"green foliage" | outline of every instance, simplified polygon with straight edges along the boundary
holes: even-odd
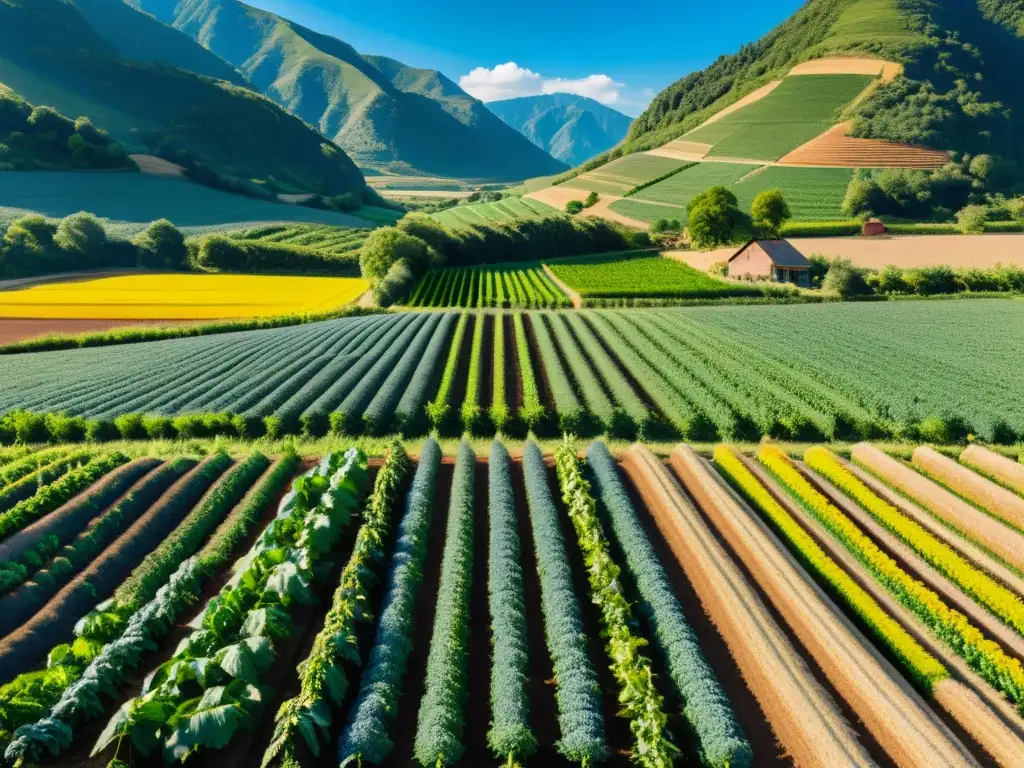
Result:
[[[590,492],[590,485],[583,475],[573,442],[566,440],[555,455],[562,498],[576,533],[587,569],[591,598],[601,612],[606,648],[611,670],[620,688],[619,703],[622,707],[620,715],[629,719],[635,743],[631,756],[636,763],[647,768],[668,768],[679,753],[668,737],[662,697],[654,687],[651,660],[640,651],[647,643],[632,627],[631,608],[618,584],[620,571],[610,554],[610,549],[596,510],[596,502]]]
[[[961,232],[965,234],[982,234],[985,230],[985,224],[988,217],[988,213],[984,206],[978,205],[968,205],[958,211],[956,215],[958,226]]]
[[[227,272],[256,273],[289,273],[346,276],[355,276],[359,274],[359,265],[354,254],[332,254],[299,246],[240,240],[217,235],[201,238],[197,261],[199,266],[211,270]]]
[[[508,452],[500,442],[496,441],[491,446],[488,468],[488,507],[489,527],[488,594],[493,650],[493,660],[491,668],[491,726],[487,735],[488,744],[497,759],[517,764],[536,750],[538,743],[529,726],[529,702],[525,688],[529,663],[525,601],[520,543]]]
[[[740,216],[735,195],[723,186],[714,186],[692,198],[687,206],[688,222],[688,231],[693,242],[700,249],[729,243],[738,227]]]
[[[463,733],[465,724],[465,707],[468,696],[468,668],[471,594],[473,574],[474,486],[476,461],[470,444],[463,440],[458,450],[452,486],[435,616],[426,671],[425,692],[419,708],[414,750],[415,759],[425,768],[438,768],[456,763],[464,753]]]
[[[550,279],[539,264],[499,265],[480,267],[433,269],[426,274],[408,300],[407,304],[412,307],[466,306],[471,308],[502,307],[530,308],[570,306],[570,300]],[[451,287],[463,278],[467,270],[476,285],[486,287],[466,297],[455,296]],[[455,300],[465,298],[465,302]]]
[[[565,211],[570,215],[575,215],[581,213],[585,207],[584,201],[574,200],[569,200],[564,207]]]
[[[0,171],[58,170],[69,169],[134,169],[135,165],[127,156],[123,148],[104,132],[95,128],[88,118],[81,117],[73,121],[48,106],[33,107],[7,87],[0,83],[0,148]]]
[[[771,237],[777,238],[784,222],[793,216],[780,188],[772,188],[763,190],[755,196],[751,205],[751,216],[753,223]]]
[[[181,270],[188,268],[188,251],[183,234],[169,220],[161,219],[152,223],[141,233],[134,238],[133,243],[139,251],[138,257],[140,266],[158,269]]]
[[[848,259],[837,259],[832,261],[822,283],[822,290],[839,295],[844,298],[848,298],[865,294],[871,292],[862,270],[858,268]]]
[[[735,285],[717,280],[679,261],[645,252],[631,253],[573,259],[562,259],[550,262],[549,267],[559,279],[586,299],[633,297],[697,298],[757,295],[761,293],[757,287]]]
[[[518,416],[522,423],[534,430],[546,415],[546,410],[541,400],[536,377],[533,367],[528,338],[522,313],[514,313],[512,317],[518,364],[521,381],[523,404]]]
[[[714,187],[729,187],[758,168],[758,165],[748,164],[720,163],[709,162],[690,165],[666,180],[653,185],[633,196],[638,201],[668,203],[681,207],[672,215],[681,217],[685,213],[683,209],[702,193]]]
[[[578,597],[574,588],[571,567],[548,480],[548,470],[539,447],[532,441],[526,444],[523,457],[523,468],[532,534],[536,556],[546,643],[553,665],[560,736],[557,746],[559,752],[573,762],[589,765],[607,758],[609,752],[605,737],[600,688],[596,672],[587,652],[587,643]]]
[[[704,656],[696,635],[686,618],[621,480],[615,463],[604,443],[595,441],[589,447],[586,456],[588,470],[600,495],[602,516],[623,553],[640,599],[636,605],[645,619],[660,653],[666,661],[670,677],[684,703],[683,715],[699,739],[702,763],[707,766],[738,768],[751,765],[753,760],[752,748],[736,719],[728,699]]]
[[[473,336],[471,342],[469,364],[466,380],[465,396],[460,408],[460,420],[463,431],[476,434],[487,430],[488,426],[484,421],[480,401],[481,396],[486,394],[482,392],[484,376],[484,367],[490,362],[483,358],[483,345],[486,331],[488,315],[482,313],[478,313],[473,316],[474,322]]]
[[[427,406],[427,415],[432,426],[436,429],[446,428],[452,413],[452,406],[451,399],[467,325],[470,317],[469,313],[461,313],[456,327],[443,372],[439,388],[435,397]]]
[[[356,642],[357,625],[371,620],[372,616],[367,607],[371,596],[370,591],[382,563],[400,488],[412,464],[399,442],[390,446],[375,480],[373,491],[366,505],[349,560],[343,569],[322,629],[315,638],[309,654],[299,667],[300,690],[296,696],[283,702],[276,715],[274,733],[261,762],[263,768],[273,765],[290,766],[301,765],[298,748],[301,742],[314,757],[319,757],[323,742],[329,740],[332,720],[331,709],[341,707],[349,684],[344,672],[346,665],[358,667],[361,661]]]
[[[348,722],[339,742],[338,758],[345,765],[353,758],[378,765],[389,755],[394,745],[389,736],[397,719],[414,633],[413,621],[426,558],[430,526],[435,506],[434,496],[441,453],[439,445],[429,437],[423,446],[409,493],[405,512],[399,525],[396,548],[392,562],[374,643],[361,679],[359,694],[349,713]]]
[[[475,226],[520,219],[541,219],[563,215],[559,209],[531,198],[506,197],[493,202],[472,202],[473,196],[441,210],[430,214],[431,219],[449,229],[467,229]]]
[[[588,195],[583,202],[583,208],[589,208],[596,204],[600,200],[598,192],[591,191]]]

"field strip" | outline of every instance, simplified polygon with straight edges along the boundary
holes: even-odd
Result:
[[[830,238],[787,238],[801,253],[819,253],[831,259],[841,258],[849,259],[857,266],[880,270],[889,264],[907,268],[944,265],[959,267],[993,268],[998,264],[1012,264],[1024,267],[1024,234],[986,234],[982,235],[914,235],[876,238],[852,237]]]
[[[672,550],[715,625],[722,634],[738,667],[766,714],[779,741],[799,765],[828,767],[873,765],[874,761],[862,745],[828,693],[822,688],[739,569],[670,476],[667,469],[645,448],[636,445],[625,456],[622,465],[649,509],[656,526]]]
[[[1024,495],[1024,464],[1017,462],[995,453],[977,444],[973,444],[966,447],[960,456],[960,462],[998,481],[1002,484],[1013,489],[1019,494]]]
[[[901,64],[884,60],[864,57],[826,57],[802,62],[791,69],[787,76],[835,74],[860,74],[880,76],[883,82],[889,82],[902,72],[903,68]]]
[[[564,211],[566,203],[572,200],[583,201],[591,193],[564,185],[559,185],[542,189],[524,196],[529,199],[534,199],[553,207],[560,211]],[[589,217],[600,217],[623,224],[630,227],[641,229],[650,228],[648,223],[628,217],[611,210],[610,205],[615,202],[624,198],[606,193],[599,193],[599,200],[595,205],[585,210],[579,215]]]
[[[802,509],[764,468],[745,455],[740,455],[743,464],[819,546],[830,557],[925,649],[954,673],[954,678],[941,681],[933,688],[932,696],[955,720],[1005,766],[1016,765],[1024,737],[1024,721],[1011,703],[983,680],[956,654],[934,636],[911,612],[906,609],[863,567],[859,561],[828,533],[820,523]]]
[[[799,470],[827,499],[847,516],[905,571],[936,593],[949,605],[962,613],[1003,646],[1004,650],[1019,659],[1024,659],[1024,638],[1002,623],[974,600],[885,528],[820,474],[808,468],[805,463],[794,461]]]
[[[854,446],[852,453],[853,461],[879,477],[896,490],[922,506],[932,514],[941,519],[968,538],[981,545],[1019,571],[1024,571],[1024,536],[963,501],[934,482],[867,443],[861,443]]]
[[[377,189],[376,191],[382,196],[386,198],[413,198],[417,197],[451,199],[462,199],[470,197],[475,192],[468,190],[453,190],[407,189],[395,188],[397,189]]]
[[[878,139],[849,137],[852,122],[843,121],[794,149],[776,161],[776,165],[784,166],[813,167],[880,168],[885,167],[931,169],[940,168],[950,160],[950,153],[921,146]]]
[[[920,446],[913,451],[912,462],[914,466],[958,495],[977,505],[1003,521],[1019,530],[1024,528],[1024,499],[934,450],[926,446]]]
[[[841,696],[847,701],[879,743],[898,765],[975,765],[963,745],[936,716],[902,675],[882,656],[803,569],[761,519],[725,487],[723,482],[691,448],[679,445],[671,455],[671,465],[684,486],[751,573]]]
[[[869,473],[840,457],[840,464],[868,487],[871,491],[909,517],[968,560],[985,571],[1008,588],[1013,590],[1024,599],[1024,579],[993,557],[984,549],[952,531],[920,507],[901,496]]]
[[[157,156],[146,154],[132,154],[128,157],[135,162],[139,167],[140,171],[145,174],[179,177],[183,176],[185,171],[184,167]]]
[[[710,117],[702,123],[689,131],[684,136],[700,128],[713,123],[728,115],[762,99],[773,91],[782,83],[782,79],[778,79],[770,82],[753,91],[732,104],[724,108]]]

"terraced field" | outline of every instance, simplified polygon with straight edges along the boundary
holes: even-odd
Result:
[[[1024,499],[1003,486],[1021,464],[981,448],[945,456],[920,447],[909,464],[866,443],[854,447],[851,460],[820,446],[790,455],[770,444],[751,455],[721,444],[709,456],[679,444],[666,460],[637,445],[616,458],[602,441],[582,447],[568,441],[546,458],[537,444],[441,445],[429,437],[411,458],[398,441],[374,458],[343,442],[325,456],[212,451],[130,456],[94,444],[0,451],[0,499],[43,470],[20,500],[0,513],[0,744],[6,760],[69,766],[127,759],[157,765],[184,750],[202,764],[313,766],[326,754],[347,765],[687,765],[712,768],[797,765],[1014,765],[1024,749],[1021,578],[977,544],[982,518],[1024,541],[1013,515]],[[971,495],[976,516],[945,528],[930,516],[962,503],[954,492]]]
[[[534,199],[514,197],[495,202],[463,205],[429,215],[442,225],[456,229],[469,227],[475,224],[486,224],[521,218],[533,219],[561,215],[561,211]]]
[[[237,240],[298,246],[322,252],[337,253],[350,253],[358,250],[370,234],[370,230],[365,228],[354,228],[309,224],[271,224],[229,232],[227,236]]]
[[[539,264],[521,263],[512,265],[494,265],[464,268],[448,268],[431,270],[424,276],[407,302],[407,306],[436,308],[449,307],[484,308],[490,307],[541,308],[554,308],[571,306],[570,300],[551,280]]]
[[[733,185],[731,189],[737,197],[740,210],[749,211],[754,198],[762,189],[781,188],[794,220],[816,221],[839,220],[843,218],[842,203],[853,174],[851,169],[788,168],[773,166],[751,175]]]
[[[691,199],[708,188],[717,185],[730,186],[759,166],[753,165],[708,162],[694,165],[671,177],[638,192],[630,199],[644,202],[667,203],[680,206],[681,213],[685,218],[685,208]],[[620,201],[612,204],[614,209]]]
[[[949,443],[975,435],[985,440],[1012,443],[1024,434],[1024,381],[1010,361],[1024,359],[1024,303],[1010,300],[939,301],[548,312],[397,313],[340,319],[301,326],[100,348],[0,356],[0,414],[20,410],[66,416],[10,416],[0,421],[0,442],[89,435],[161,436],[322,434],[421,434],[432,428],[447,434],[601,432],[625,436],[679,435],[690,440],[782,438],[811,441],[883,437]]]
[[[843,75],[802,75],[786,77],[777,87],[764,97],[711,123],[704,125],[684,135],[684,140],[713,145],[707,156],[774,161],[826,131],[836,120],[840,110],[856,98],[873,80],[873,76],[847,74]]]
[[[624,196],[636,187],[675,172],[689,164],[680,160],[643,153],[635,153],[615,160],[594,170],[568,180],[565,185],[574,188],[619,196]]]

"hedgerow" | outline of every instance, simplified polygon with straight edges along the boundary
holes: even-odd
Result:
[[[628,719],[635,742],[631,755],[633,760],[646,768],[669,768],[679,753],[678,748],[669,740],[662,696],[654,687],[651,660],[639,650],[647,643],[633,628],[631,609],[618,583],[620,571],[610,554],[608,543],[596,511],[596,502],[590,492],[589,482],[584,478],[574,445],[568,438],[556,452],[556,463],[561,493],[586,563],[591,598],[600,610],[610,668],[620,688],[619,702],[622,706],[620,714]]]
[[[488,745],[497,758],[511,768],[533,753],[539,745],[529,726],[529,702],[525,688],[529,659],[520,543],[508,452],[496,439],[492,444],[489,457],[488,498],[489,533],[488,590],[493,652],[491,671],[491,726],[487,736]]]
[[[666,661],[670,678],[683,700],[683,716],[698,737],[703,765],[719,768],[743,768],[753,764],[753,750],[736,719],[729,701],[704,655],[696,635],[685,616],[618,474],[615,463],[603,442],[593,442],[587,452],[587,467],[594,480],[610,530],[622,551],[640,597],[637,606],[651,628],[655,642]]]
[[[526,444],[523,457],[524,476],[541,593],[541,603],[546,643],[553,665],[560,737],[556,746],[559,752],[570,760],[585,766],[605,760],[609,754],[605,736],[601,692],[596,672],[587,652],[587,641],[568,557],[548,479],[548,471],[540,448],[531,441]]]
[[[361,659],[355,640],[357,624],[371,620],[369,608],[370,590],[385,555],[385,548],[399,491],[412,463],[399,442],[390,446],[375,480],[373,491],[367,503],[349,560],[342,572],[322,629],[316,636],[309,654],[299,666],[300,691],[296,696],[284,702],[277,712],[272,740],[263,757],[261,766],[299,766],[304,762],[299,747],[301,742],[315,758],[319,756],[322,742],[329,740],[333,708],[341,707],[348,688],[345,665],[359,666]]]
[[[456,763],[464,753],[465,706],[468,695],[468,668],[471,594],[473,570],[475,456],[469,443],[464,440],[459,446],[452,484],[447,527],[434,622],[426,671],[425,692],[420,705],[414,748],[415,759],[425,768],[442,768]]]

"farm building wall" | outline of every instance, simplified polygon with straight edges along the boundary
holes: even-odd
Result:
[[[734,278],[741,278],[745,276],[764,278],[771,278],[773,274],[773,263],[771,258],[758,243],[752,243],[728,262],[728,276]]]

